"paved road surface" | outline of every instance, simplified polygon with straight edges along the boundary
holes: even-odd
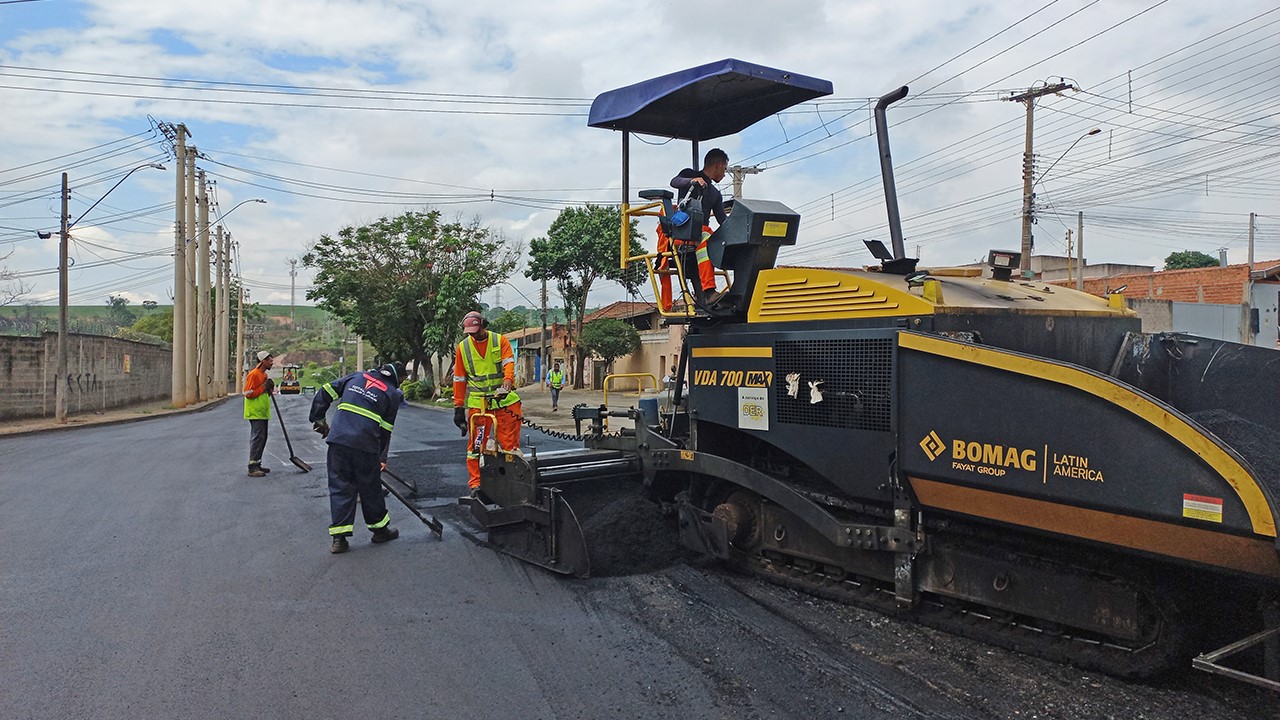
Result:
[[[317,468],[309,476],[295,472],[274,421],[266,464],[275,471],[263,480],[244,477],[247,430],[235,401],[207,412],[129,424],[0,440],[0,481],[8,520],[0,529],[0,715],[11,718],[280,717],[563,717],[646,716],[623,708],[646,708],[661,692],[694,716],[712,713],[713,693],[659,644],[576,600],[570,586],[469,542],[450,526],[442,543],[392,500],[391,510],[402,539],[374,547],[361,527],[348,555],[329,555],[323,445],[304,425],[306,398],[280,398],[292,426],[295,451]],[[395,450],[418,449],[434,436],[462,480],[461,445],[445,413],[411,409],[400,417]]]
[[[7,718],[735,718],[903,718],[1172,716],[1223,718],[1266,716],[1266,700],[1216,685],[1193,689],[1134,686],[1013,654],[728,574],[707,563],[676,564],[655,573],[566,581],[493,552],[477,542],[476,528],[451,500],[465,488],[462,443],[448,413],[416,408],[401,411],[393,444],[392,469],[409,467],[447,529],[441,541],[391,499],[390,508],[401,539],[374,547],[360,524],[349,554],[330,556],[323,444],[304,423],[309,397],[283,397],[297,454],[316,467],[309,475],[293,469],[274,421],[265,462],[275,471],[263,480],[245,477],[247,430],[236,401],[202,412],[127,424],[0,438],[0,490],[6,521],[0,525],[0,717]],[[526,443],[554,450],[570,443],[526,435]]]

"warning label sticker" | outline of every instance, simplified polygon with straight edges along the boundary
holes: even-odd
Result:
[[[1223,499],[1190,494],[1183,494],[1183,516],[1189,518],[1210,522],[1223,523]]]

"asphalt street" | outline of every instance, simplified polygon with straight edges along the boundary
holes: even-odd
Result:
[[[296,471],[273,419],[265,464],[275,471],[262,480],[245,477],[247,426],[235,401],[204,412],[134,423],[0,439],[0,483],[9,520],[0,529],[0,715],[9,718],[282,717],[474,717],[666,717],[673,702],[688,716],[714,716],[714,690],[652,636],[581,602],[571,585],[477,545],[449,522],[442,542],[389,497],[400,540],[375,547],[360,523],[349,554],[330,556],[323,443],[305,424],[307,397],[281,397],[296,453],[316,467],[310,475]],[[463,488],[462,444],[447,413],[412,408],[401,412],[392,446],[396,452],[436,451]]]
[[[265,478],[246,478],[247,426],[235,399],[205,411],[132,422],[0,438],[0,494],[8,521],[0,526],[0,718],[543,718],[1036,718],[1193,717],[1203,720],[1279,717],[1273,695],[1189,671],[1150,684],[1130,683],[1010,652],[734,574],[714,562],[674,553],[653,564],[665,521],[648,505],[583,521],[594,537],[637,559],[635,570],[579,580],[562,578],[489,550],[477,525],[455,501],[466,487],[463,442],[446,412],[414,407],[400,411],[389,465],[419,487],[415,505],[445,522],[441,540],[391,497],[388,505],[401,539],[375,547],[359,519],[349,553],[330,555],[324,444],[306,423],[308,397],[279,397],[298,456],[315,466],[309,475],[295,469],[274,419],[265,464],[275,471]],[[526,429],[523,446],[551,450],[577,446]]]

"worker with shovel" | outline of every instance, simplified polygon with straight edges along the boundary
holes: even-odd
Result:
[[[372,531],[372,543],[384,543],[397,538],[400,531],[391,527],[380,481],[400,400],[397,390],[405,373],[404,364],[394,361],[375,370],[358,372],[325,384],[315,394],[309,417],[313,427],[328,443],[327,463],[331,513],[331,553],[345,553],[349,546],[347,538],[353,534],[358,496],[366,526]],[[338,404],[331,426],[324,418],[334,400]]]
[[[267,376],[267,371],[272,368],[274,360],[272,353],[264,350],[257,353],[258,364],[247,374],[243,390],[244,404],[244,417],[250,423],[250,443],[248,465],[248,477],[264,477],[271,470],[261,465],[267,438],[268,427],[271,411],[271,397],[274,387],[274,381]]]

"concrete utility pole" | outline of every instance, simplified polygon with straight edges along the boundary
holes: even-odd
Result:
[[[1072,233],[1072,229],[1068,228],[1066,232],[1067,263],[1068,275],[1067,279],[1069,283],[1073,281],[1074,277],[1072,273],[1072,256],[1073,252]]]
[[[176,172],[175,207],[175,245],[174,262],[172,367],[171,400],[172,406],[180,408],[186,406],[185,361],[185,337],[186,333],[185,308],[186,265],[185,260],[186,217],[185,202],[186,151],[185,142],[187,132],[184,125],[178,125],[176,133],[177,140],[175,150]]]
[[[547,281],[545,277],[542,279],[541,294],[541,344],[543,360],[539,368],[541,375],[537,380],[541,381],[550,367],[551,357],[551,349],[548,347],[549,343],[547,321]]]
[[[356,337],[356,366],[355,370],[358,371],[365,369],[364,360],[364,349],[362,336],[358,335]]]
[[[744,179],[746,175],[759,174],[763,170],[757,166],[744,167],[736,165],[729,168],[729,172],[733,175],[733,196],[735,200],[742,196],[742,188]]]
[[[1083,292],[1084,286],[1084,230],[1083,213],[1081,210],[1078,214],[1077,241],[1077,267],[1078,273],[1076,281],[1076,289]]]
[[[212,396],[212,360],[213,356],[211,341],[212,316],[210,310],[210,243],[207,182],[204,170],[197,172],[198,189],[197,280],[197,380],[199,400],[209,400]]]
[[[196,199],[196,177],[195,164],[198,153],[196,147],[189,147],[187,155],[185,206],[186,250],[185,254],[186,268],[186,281],[181,289],[184,295],[185,309],[184,314],[186,331],[182,340],[185,346],[184,378],[187,405],[195,404],[198,400],[196,327],[196,309],[195,284],[196,280],[195,245],[197,226]]]
[[[1046,94],[1056,94],[1075,87],[1067,83],[1059,83],[1038,88],[1029,88],[1027,92],[1009,97],[1007,100],[1025,103],[1026,109],[1025,145],[1023,163],[1023,195],[1022,216],[1021,267],[1024,277],[1030,273],[1033,244],[1031,229],[1034,208],[1033,194],[1034,174],[1033,131],[1034,106],[1036,99]]]
[[[217,252],[216,257],[216,276],[214,338],[214,391],[217,397],[223,397],[227,391],[227,360],[228,350],[227,303],[226,260],[227,256],[223,228],[220,224],[216,229]]]
[[[241,392],[244,385],[244,328],[243,305],[245,291],[241,277],[237,275],[238,304],[237,317],[236,352],[236,393]]]
[[[68,174],[64,172],[61,177],[61,207],[59,253],[59,315],[55,388],[55,421],[62,425],[67,422],[68,362],[67,354],[68,308],[68,291],[69,197]]]
[[[1255,256],[1254,253],[1255,246],[1254,242],[1255,238],[1256,213],[1252,212],[1249,214],[1248,235],[1248,267],[1251,274],[1254,269]]]
[[[296,329],[295,312],[295,299],[296,283],[295,281],[297,272],[296,270],[297,258],[289,258],[291,283],[290,296],[290,329]]]

